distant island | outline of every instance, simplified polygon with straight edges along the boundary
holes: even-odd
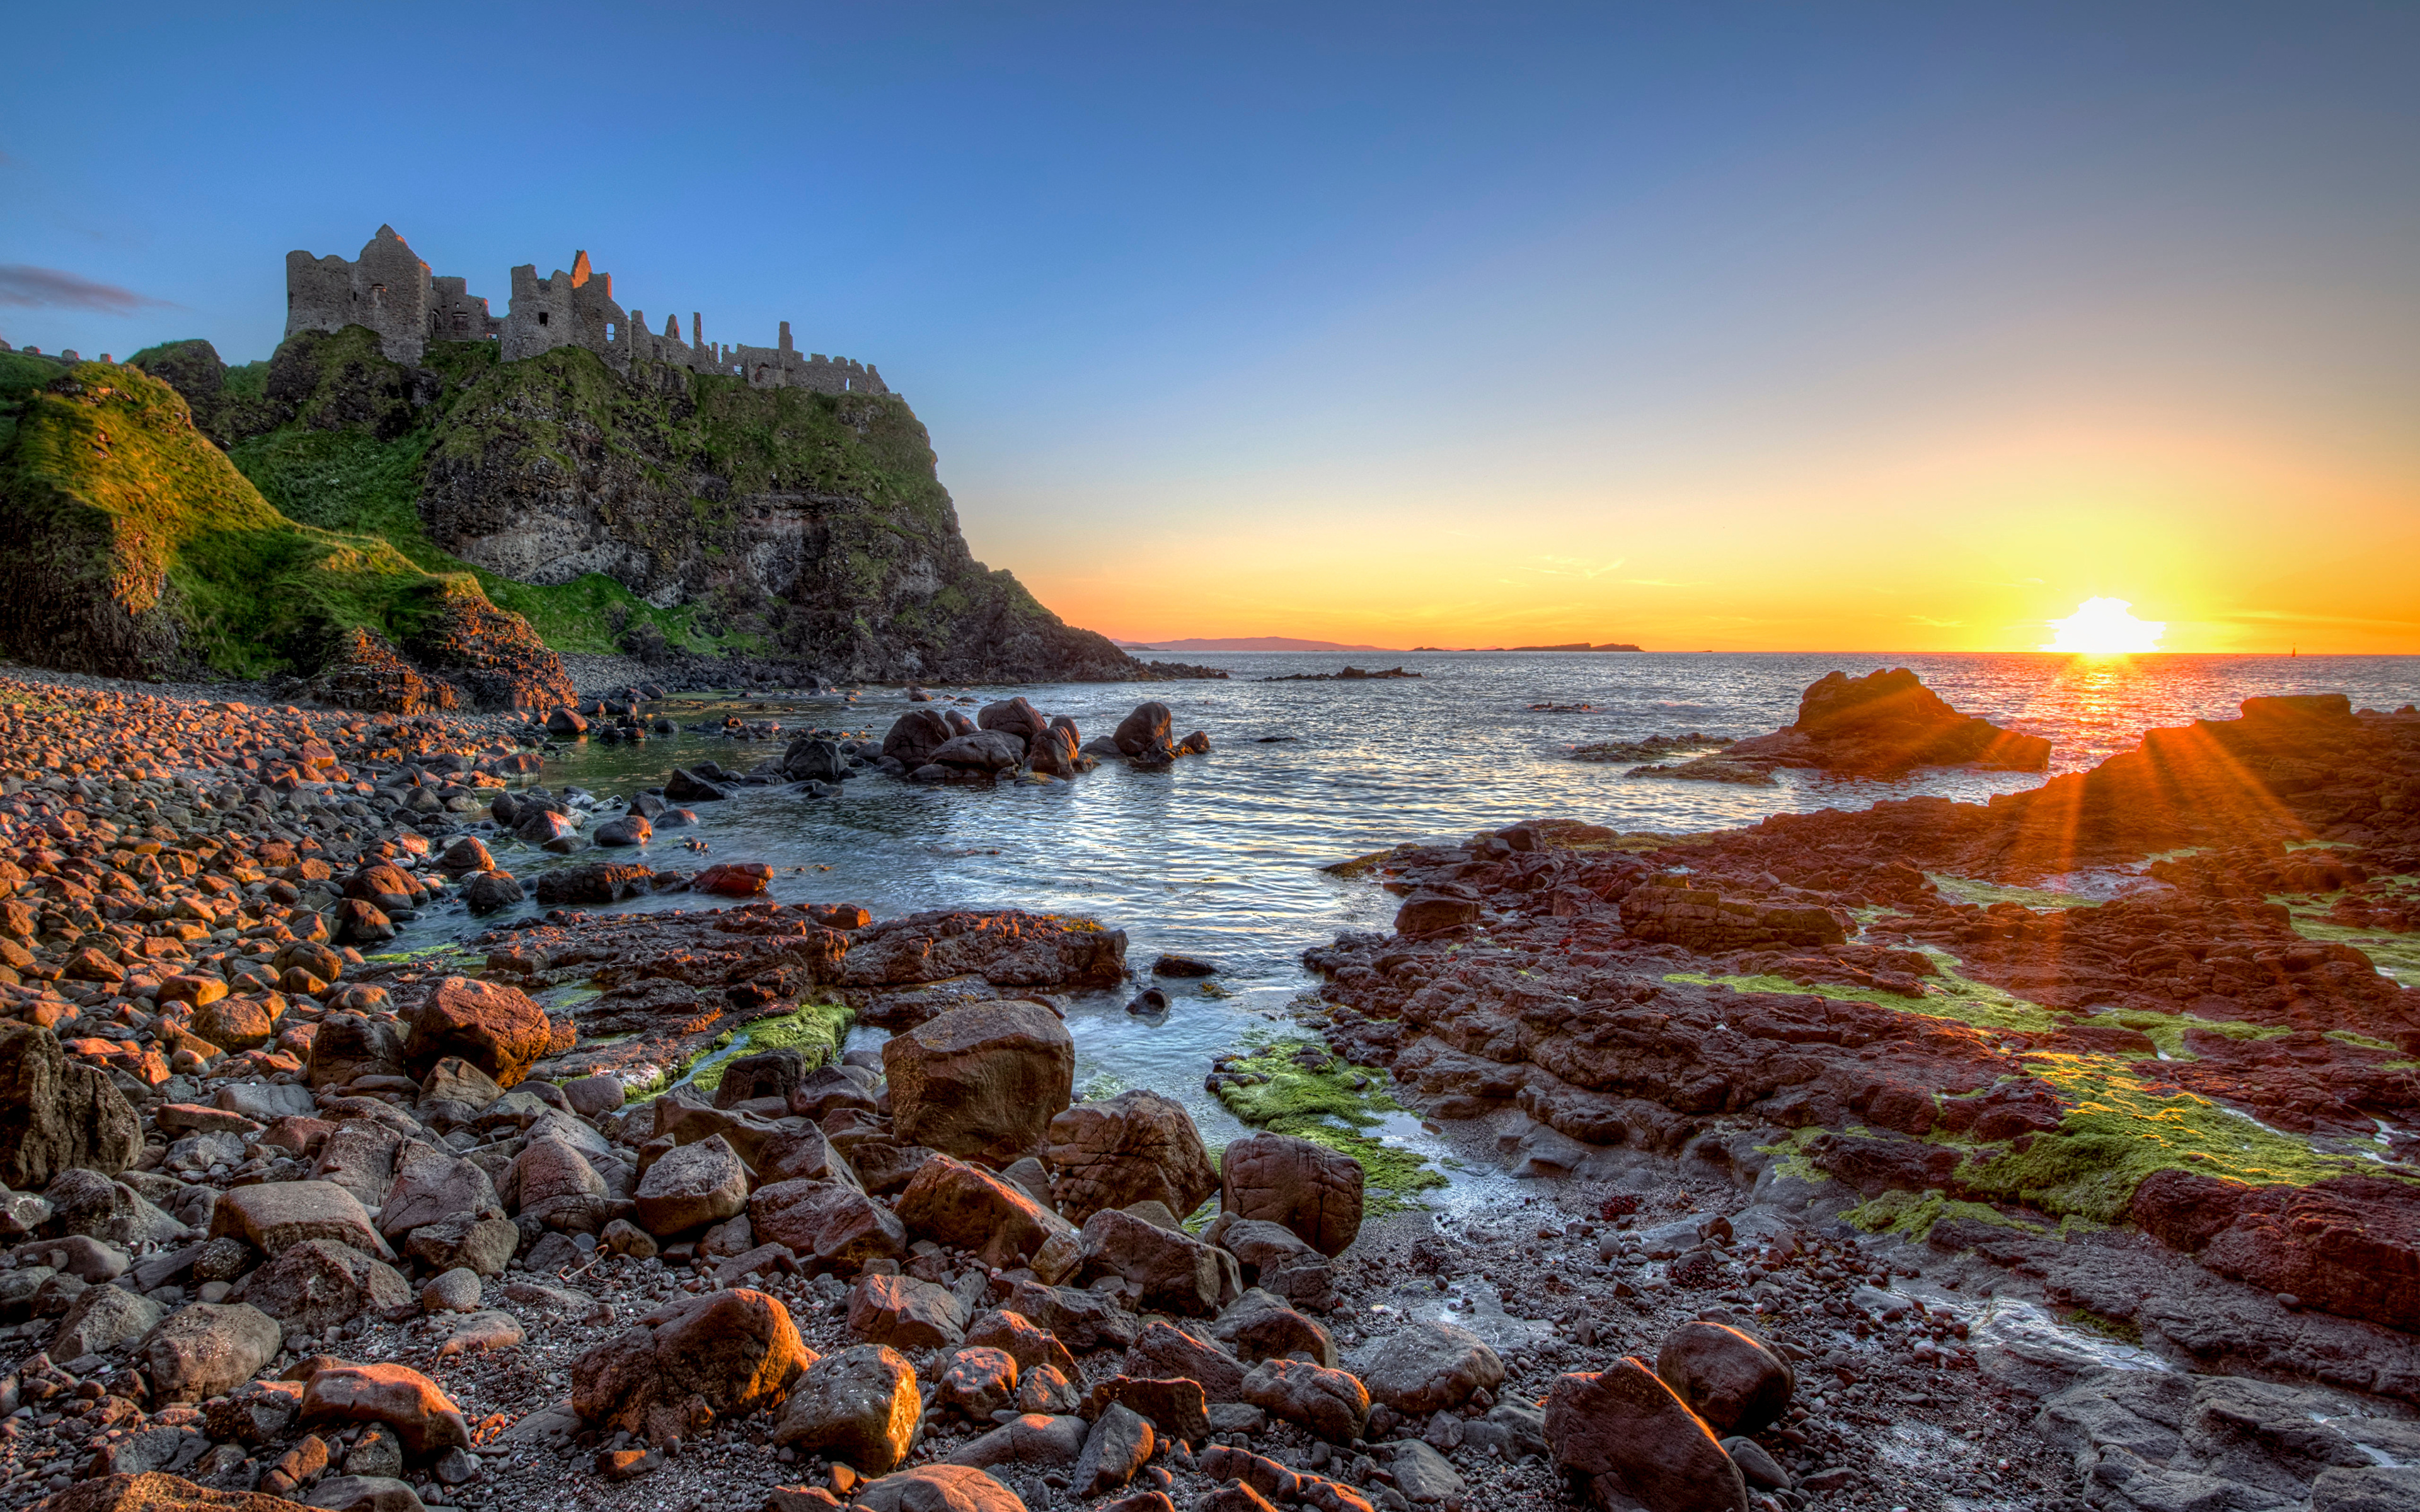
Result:
[[[1412,648],[1414,653],[1431,652],[1437,653],[1454,652],[1570,653],[1608,652],[1641,653],[1644,648],[1632,643],[1607,643],[1592,645],[1585,641],[1560,644],[1478,648],[1452,648],[1423,646]]]
[[[1283,637],[1243,637],[1239,638],[1193,638],[1150,642],[1120,640],[1114,643],[1131,650],[1152,650],[1195,652],[1373,652],[1392,649],[1364,644],[1353,644]]]

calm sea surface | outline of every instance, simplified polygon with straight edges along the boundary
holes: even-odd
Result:
[[[1047,714],[1071,716],[1090,739],[1147,697],[1171,705],[1177,733],[1206,730],[1215,751],[1154,774],[1109,763],[1085,777],[1033,786],[923,787],[875,776],[850,780],[842,798],[819,801],[763,789],[698,808],[703,823],[648,848],[658,867],[762,859],[782,869],[771,892],[781,902],[859,902],[879,916],[954,905],[1085,913],[1127,932],[1138,973],[1164,950],[1208,957],[1222,967],[1215,985],[1166,982],[1173,1010],[1157,1024],[1126,1015],[1122,993],[1078,1005],[1078,1088],[1150,1087],[1186,1101],[1214,1146],[1241,1129],[1201,1087],[1207,1065],[1312,984],[1296,958],[1342,928],[1385,928],[1395,902],[1375,887],[1324,876],[1321,865],[1410,840],[1460,836],[1534,816],[1569,816],[1629,830],[1687,831],[1738,825],[1777,811],[1855,807],[1919,792],[1970,799],[2035,785],[2038,777],[1941,773],[1894,784],[1821,781],[1784,772],[1782,787],[1748,788],[1626,776],[1624,766],[1571,761],[1576,744],[1700,732],[1732,738],[1767,733],[1792,720],[1800,689],[1827,671],[1908,666],[1957,708],[2054,741],[2054,770],[2084,768],[2134,743],[2144,729],[2231,713],[2245,696],[2343,690],[2360,706],[2392,709],[2420,700],[2420,657],[2144,657],[2108,661],[2043,655],[1947,656],[1293,653],[1192,656],[1231,671],[1231,682],[932,690],[982,702],[1021,692]],[[781,743],[743,744],[687,733],[633,747],[582,746],[538,779],[625,796],[660,781],[673,765],[707,758],[737,770],[780,752]],[[798,730],[881,733],[908,705],[896,690],[867,689],[860,698],[673,705],[684,724],[735,711]],[[1419,681],[1259,682],[1350,664],[1418,671]],[[476,929],[459,910],[424,916],[399,944],[427,946]],[[563,860],[510,841],[495,843],[500,862],[523,878]],[[702,905],[679,895],[620,904],[628,910]],[[710,858],[679,848],[690,835],[710,842]],[[1543,703],[1590,705],[1586,712],[1533,712]],[[1406,1119],[1397,1132],[1416,1146],[1424,1138]]]

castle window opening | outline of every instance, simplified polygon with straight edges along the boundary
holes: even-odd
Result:
[[[540,311],[537,316],[538,323],[543,326],[549,324],[549,312]]]

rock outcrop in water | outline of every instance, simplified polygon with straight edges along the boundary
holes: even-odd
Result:
[[[1714,754],[1678,765],[1639,768],[1637,773],[1748,784],[1769,783],[1776,768],[1804,768],[1839,776],[1893,779],[1919,767],[1962,766],[1989,770],[2039,771],[2047,769],[2051,747],[2046,739],[2003,730],[1980,718],[1962,715],[1923,685],[1912,671],[1897,669],[1853,679],[1837,670],[1807,687],[1794,723],[1773,734],[1734,742]]]

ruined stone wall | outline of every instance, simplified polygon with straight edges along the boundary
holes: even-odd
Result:
[[[677,317],[668,317],[660,335],[648,331],[643,311],[626,311],[613,300],[611,275],[594,271],[584,250],[576,254],[572,268],[540,279],[534,264],[513,268],[507,314],[500,318],[457,277],[435,278],[391,226],[382,226],[356,261],[297,251],[287,254],[289,316],[286,334],[365,325],[379,334],[384,353],[394,361],[417,363],[430,340],[498,340],[504,361],[519,361],[573,345],[595,352],[626,377],[655,364],[738,378],[758,388],[797,387],[826,393],[891,392],[875,367],[845,358],[797,352],[785,320],[774,347],[719,346],[704,340],[701,315],[692,313],[690,339],[681,338]]]

